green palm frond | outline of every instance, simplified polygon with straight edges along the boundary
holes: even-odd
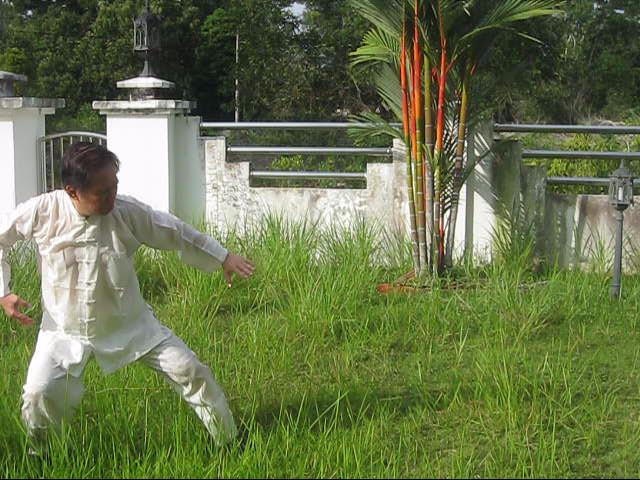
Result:
[[[477,51],[483,51],[483,44],[490,43],[498,30],[509,29],[512,23],[536,17],[556,14],[560,12],[560,8],[564,2],[563,0],[504,0],[496,4],[488,10],[488,5],[495,3],[485,1],[473,1],[465,11],[468,18],[472,21],[477,18],[479,19],[475,26],[460,36],[456,46],[456,56],[460,55],[464,50],[471,49]]]
[[[404,140],[402,129],[388,122],[379,114],[371,112],[366,112],[361,114],[351,116],[350,121],[364,124],[363,125],[355,126],[347,129],[347,133],[356,143],[365,144],[374,139],[378,139],[381,137],[389,137]]]
[[[398,71],[387,64],[383,64],[375,75],[374,80],[378,93],[382,99],[385,107],[393,113],[394,117],[400,121],[402,120],[401,86]]]
[[[402,31],[402,25],[403,5],[406,0],[349,0],[349,4],[361,15],[372,23],[375,27],[399,38]]]
[[[358,66],[364,64],[368,66],[381,62],[384,63],[391,63],[397,65],[399,61],[400,43],[398,37],[392,35],[388,32],[375,27],[365,34],[362,45],[355,51],[350,53],[352,66]]]

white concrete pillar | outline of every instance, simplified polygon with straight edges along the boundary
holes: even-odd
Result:
[[[496,190],[496,176],[499,172],[496,169],[495,155],[493,151],[493,123],[486,122],[468,133],[466,151],[467,165],[475,165],[464,186],[461,193],[456,234],[457,240],[457,255],[464,253],[482,261],[490,261],[493,253],[493,237],[495,228],[497,224],[498,194]]]
[[[106,116],[108,148],[120,159],[119,193],[133,196],[156,209],[173,213],[189,222],[205,219],[205,182],[204,157],[200,151],[199,136],[200,117],[186,116],[194,106],[194,102],[179,100],[147,99],[127,101],[95,101],[92,106]]]
[[[0,97],[0,212],[5,212],[13,210],[17,204],[41,193],[41,185],[42,167],[40,163],[37,148],[37,139],[45,134],[45,116],[55,113],[55,109],[64,107],[65,103],[64,99],[50,99],[26,97]]]
[[[393,218],[389,223],[393,228],[394,232],[403,237],[410,239],[411,235],[410,214],[407,178],[406,153],[406,148],[404,142],[398,139],[394,139],[392,151],[393,166],[392,209]],[[381,200],[388,202],[388,199]]]

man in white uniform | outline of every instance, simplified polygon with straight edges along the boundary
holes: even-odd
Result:
[[[83,394],[82,376],[88,360],[94,356],[105,375],[137,359],[162,374],[195,411],[219,446],[236,437],[236,427],[225,396],[208,367],[170,330],[159,322],[142,297],[133,263],[134,252],[143,244],[153,248],[178,251],[185,263],[206,271],[222,267],[229,287],[234,273],[245,279],[253,274],[254,266],[243,257],[230,253],[214,239],[198,231],[170,214],[157,211],[131,197],[117,195],[119,161],[115,155],[104,147],[88,143],[73,144],[63,157],[62,178],[65,188],[35,197],[21,204],[10,214],[0,215],[0,304],[8,316],[28,325],[35,322],[20,310],[30,305],[10,290],[10,270],[6,255],[12,245],[19,240],[34,240],[41,258],[43,318],[35,349],[28,371],[23,393],[22,416],[31,437],[40,445],[49,427],[60,428],[62,420],[69,417],[80,402]]]

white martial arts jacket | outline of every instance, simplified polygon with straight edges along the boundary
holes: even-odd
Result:
[[[16,241],[33,239],[40,255],[43,316],[41,330],[75,338],[91,348],[103,372],[109,373],[144,355],[166,337],[167,333],[142,297],[133,263],[133,255],[142,244],[158,249],[179,251],[183,262],[206,271],[211,271],[221,266],[229,252],[215,240],[200,232],[170,214],[158,211],[128,196],[117,196],[114,208],[109,214],[84,217],[78,213],[65,190],[57,190],[33,198],[21,204],[10,214],[0,214],[0,297],[10,293],[10,269],[7,259],[8,250]]]

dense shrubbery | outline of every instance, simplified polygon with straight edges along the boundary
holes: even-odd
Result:
[[[236,73],[240,81],[241,120],[341,120],[366,110],[384,112],[367,77],[348,67],[349,56],[359,45],[369,25],[343,0],[306,0],[307,10],[303,18],[294,17],[286,7],[294,3],[288,0],[259,0],[189,1],[154,0],[150,6],[163,16],[162,47],[158,63],[160,76],[177,83],[175,95],[198,101],[197,113],[207,120],[231,120],[234,112],[234,84]],[[565,4],[566,15],[540,23],[533,30],[540,44],[508,36],[495,38],[493,53],[481,70],[474,98],[480,100],[479,108],[500,121],[563,123],[590,122],[595,119],[626,120],[627,114],[640,107],[640,4],[634,0],[574,0]],[[28,95],[67,98],[67,108],[59,110],[49,124],[50,131],[101,127],[99,116],[89,107],[92,100],[117,98],[116,81],[135,76],[143,66],[132,50],[132,18],[140,12],[144,0],[0,2],[0,69],[29,75],[29,82],[23,90]],[[235,66],[235,33],[240,32],[240,61],[238,71]]]

